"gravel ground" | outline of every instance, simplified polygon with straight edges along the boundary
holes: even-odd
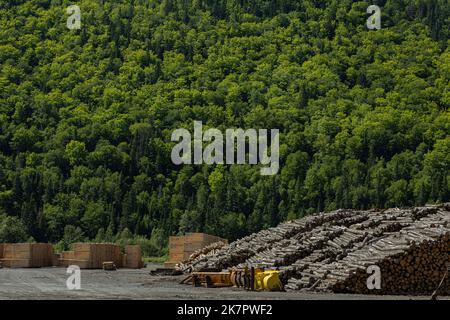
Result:
[[[20,269],[0,269],[0,299],[42,299],[46,300],[63,299],[195,299],[208,300],[213,299],[218,300],[241,299],[257,300],[276,299],[309,300],[319,300],[323,299],[334,300],[390,299],[394,300],[417,299],[429,299],[429,297],[381,296],[346,295],[291,292],[247,292],[236,288],[215,289],[197,288],[187,285],[180,285],[179,281],[185,276],[170,277],[166,276],[151,276],[150,272],[154,265],[140,270],[122,269],[116,271],[90,270],[81,270],[81,290],[67,290],[66,281],[69,276],[64,268]]]

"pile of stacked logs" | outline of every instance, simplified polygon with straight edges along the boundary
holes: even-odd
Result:
[[[356,210],[339,210],[328,213],[321,213],[285,223],[273,228],[256,233],[225,246],[213,254],[207,256],[199,254],[183,265],[183,270],[194,271],[214,270],[219,271],[233,267],[250,267],[278,269],[287,290],[319,291],[373,294],[407,294],[411,295],[430,294],[439,286],[450,264],[450,204],[443,204],[407,209],[397,209],[360,211]],[[374,290],[367,285],[368,269],[371,265],[380,269],[381,289]],[[450,280],[446,279],[441,287],[441,294],[450,295]]]

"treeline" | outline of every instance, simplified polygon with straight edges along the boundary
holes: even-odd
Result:
[[[169,235],[193,231],[202,231],[233,239],[292,218],[322,210],[406,206],[450,200],[450,48],[450,5],[444,0],[391,1],[309,0],[211,0],[115,1],[84,0],[76,2],[81,7],[82,27],[76,31],[66,29],[66,8],[73,2],[58,0],[15,1],[0,3],[0,240],[61,242],[63,246],[74,239],[102,240],[145,236],[158,244]],[[258,166],[174,166],[170,159],[172,131],[177,128],[192,128],[194,119],[221,130],[234,127],[280,129],[280,173],[272,177],[261,177]],[[365,26],[369,4],[382,6],[382,30],[369,31]]]

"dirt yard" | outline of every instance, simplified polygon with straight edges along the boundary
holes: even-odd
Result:
[[[309,294],[294,292],[281,293],[269,292],[248,292],[234,288],[218,289],[194,288],[188,285],[180,285],[179,281],[184,277],[152,276],[149,271],[156,266],[152,266],[140,270],[122,269],[116,271],[86,270],[81,270],[81,290],[67,290],[66,281],[69,276],[64,268],[20,269],[0,269],[0,299],[128,299],[200,299],[205,300],[214,299],[218,300],[239,299],[261,300],[272,299],[296,299],[304,300],[327,299],[339,300],[346,299],[396,299],[429,299],[429,297],[390,297],[351,295],[317,294]]]

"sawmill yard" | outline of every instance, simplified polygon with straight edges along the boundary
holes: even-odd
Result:
[[[51,252],[45,245],[3,244],[4,268],[0,269],[0,299],[200,299],[204,300],[251,299],[259,300],[274,299],[301,299],[306,300],[335,299],[430,299],[432,295],[441,299],[450,299],[450,203],[413,208],[359,211],[355,210],[341,210],[313,215],[283,223],[276,227],[252,234],[229,244],[219,241],[194,252],[189,259],[175,265],[176,271],[151,262],[142,268],[139,246],[127,246],[124,255],[112,244],[76,244],[73,251],[66,252],[53,262],[49,260],[56,255],[44,254],[49,257],[47,264],[37,253]],[[276,291],[269,288],[268,284],[260,285],[257,275],[262,275],[265,269],[276,274],[280,285]],[[72,274],[66,270],[67,263],[84,262],[76,281],[78,285],[70,290]],[[104,261],[115,261],[119,269],[108,271]],[[250,291],[244,290],[245,283],[251,283]],[[16,268],[20,261],[26,268]],[[248,266],[252,270],[248,281]]]
[[[201,287],[197,288],[178,284],[184,276],[152,276],[149,272],[157,266],[153,265],[140,270],[124,269],[109,272],[101,270],[82,270],[81,277],[81,290],[68,290],[66,286],[67,275],[65,268],[13,269],[0,269],[0,299],[42,299],[46,300],[59,299],[170,299],[232,300],[237,299],[261,300],[278,299],[305,300],[320,300],[324,299],[339,300],[362,300],[366,299],[375,300],[387,299],[392,300],[403,300],[416,299],[425,300],[431,298],[427,296],[387,296],[320,293],[290,292],[250,292],[235,288],[209,289]],[[439,299],[449,299],[449,297],[440,297]]]

